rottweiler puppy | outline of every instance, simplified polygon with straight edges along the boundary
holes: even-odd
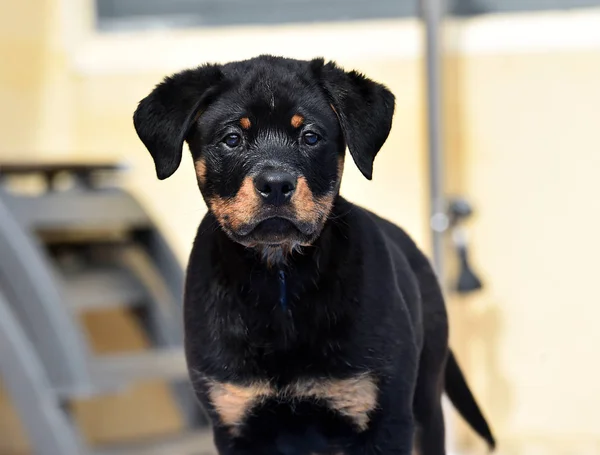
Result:
[[[198,184],[209,211],[199,226],[187,270],[184,309],[186,354],[191,378],[199,399],[212,419],[215,445],[221,455],[410,455],[415,445],[423,455],[445,454],[441,396],[444,390],[472,427],[493,447],[495,440],[448,347],[448,326],[443,296],[429,261],[403,230],[380,217],[343,199],[339,193],[346,148],[365,178],[372,178],[374,159],[389,135],[394,111],[395,97],[385,86],[322,59],[303,61],[265,55],[224,65],[208,64],[167,77],[138,106],[133,118],[136,131],[154,159],[158,179],[167,179],[179,167],[184,142],[188,143],[194,161]]]

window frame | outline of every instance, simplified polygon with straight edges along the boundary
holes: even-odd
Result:
[[[417,18],[311,24],[308,30],[306,24],[289,24],[268,26],[222,27],[158,30],[143,30],[115,33],[99,33],[94,24],[94,0],[61,0],[60,14],[62,41],[73,73],[81,75],[164,74],[208,62],[216,63],[252,57],[259,53],[289,55],[298,58],[311,58],[319,56],[344,62],[374,59],[402,60],[420,58],[423,54],[423,26]],[[444,38],[445,51],[466,54],[521,53],[600,49],[600,8],[510,14],[494,14],[463,18],[449,18],[445,21]],[[211,47],[213,42],[219,42],[219,48]]]
[[[260,26],[264,27],[288,24],[310,24],[318,21],[330,23],[365,21],[387,19],[401,19],[418,18],[420,0],[252,0],[252,7],[248,8],[248,0],[158,0],[93,0],[95,16],[96,30],[102,33],[161,29]],[[600,0],[446,0],[446,7],[449,14],[459,17],[474,17],[491,14],[521,13],[526,12],[532,13],[553,10],[561,10],[566,11],[585,8],[600,7]]]

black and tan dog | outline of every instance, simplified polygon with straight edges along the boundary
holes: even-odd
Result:
[[[411,454],[415,432],[419,435],[416,445],[424,455],[444,455],[444,425],[440,399],[444,391],[475,430],[493,447],[495,441],[448,347],[447,318],[443,298],[429,262],[404,231],[381,218],[344,200],[339,194],[346,146],[360,171],[371,180],[374,158],[388,137],[394,110],[394,96],[384,87],[355,72],[347,72],[319,58],[308,62],[261,55],[254,59],[222,65],[208,65],[169,76],[141,101],[134,115],[135,129],[154,159],[159,180],[171,176],[180,165],[183,143],[187,141],[193,157],[199,186],[209,210],[199,228],[189,263],[185,293],[186,351],[190,372],[198,397],[212,418],[216,445],[220,454],[301,455]]]

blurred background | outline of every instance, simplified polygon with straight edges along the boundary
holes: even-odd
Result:
[[[268,53],[306,59],[322,56],[388,85],[397,97],[393,131],[376,162],[373,182],[364,180],[348,159],[341,194],[403,226],[430,256],[435,237],[441,242],[436,257],[449,300],[452,346],[498,438],[500,455],[600,455],[600,368],[598,364],[600,304],[597,286],[600,204],[600,0],[456,0],[445,2],[439,35],[441,124],[436,175],[432,170],[428,101],[428,59],[422,6],[414,0],[7,0],[0,4],[0,450],[0,454],[74,455],[79,453],[200,454],[205,421],[186,388],[179,325],[180,282],[196,228],[206,209],[197,188],[191,157],[186,154],[177,175],[163,182],[156,180],[153,163],[131,125],[135,105],[167,74],[206,62],[224,62]],[[454,455],[485,453],[481,444],[449,408],[449,446]],[[448,202],[432,221],[432,189],[440,187]],[[473,277],[465,266],[466,248]]]

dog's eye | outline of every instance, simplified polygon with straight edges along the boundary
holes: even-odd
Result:
[[[226,136],[223,140],[223,141],[228,147],[233,148],[239,146],[241,142],[241,137],[239,134],[235,133],[231,133]]]
[[[311,146],[316,144],[320,139],[320,137],[315,133],[310,131],[303,133],[303,139],[306,144]]]

